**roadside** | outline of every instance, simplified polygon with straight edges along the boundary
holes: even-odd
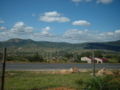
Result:
[[[118,74],[118,71],[111,71],[114,72],[114,75],[108,75],[110,76],[105,75],[105,74],[101,76],[94,77],[90,74],[92,73],[91,71],[85,72],[69,73],[52,73],[48,72],[32,71],[7,71],[6,73],[5,86],[6,90],[82,90],[86,88],[89,90],[94,90],[87,87],[90,86],[94,84],[97,86],[91,86],[94,88],[106,88],[108,89],[107,85],[109,85],[110,88],[114,88],[116,90],[117,90],[116,88],[119,88],[120,83],[119,82],[120,78]],[[99,85],[103,85],[102,86],[99,87]],[[95,81],[93,80],[97,80],[97,82]],[[104,85],[105,83],[106,85],[105,87]]]

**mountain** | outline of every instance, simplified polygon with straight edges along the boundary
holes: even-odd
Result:
[[[120,51],[120,45],[113,43],[113,45],[111,41],[111,43],[105,42],[107,43],[87,43],[85,49],[100,49],[109,50],[116,51]]]
[[[120,46],[120,40],[116,41],[108,42],[108,44]]]
[[[41,41],[36,41],[29,39],[25,39],[13,38],[15,39],[11,39],[6,41],[1,41],[0,44],[0,48],[7,47],[20,47],[29,48],[27,47],[32,48],[57,48],[62,49],[60,48],[65,49],[67,48],[72,49],[98,49],[109,50],[116,51],[120,51],[120,40],[116,41],[106,42],[101,42],[97,43],[99,42],[90,43],[74,44],[62,42],[55,42]]]

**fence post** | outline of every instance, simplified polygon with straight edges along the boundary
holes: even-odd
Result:
[[[94,54],[94,50],[92,53],[93,65],[93,76],[95,76],[95,61],[94,56],[95,58]]]
[[[5,73],[6,61],[6,50],[8,49],[4,48],[3,51],[3,61],[2,68],[2,72],[1,85],[1,90],[4,90],[5,78]]]

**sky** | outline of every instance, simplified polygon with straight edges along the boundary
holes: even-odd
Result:
[[[14,38],[29,39],[31,39],[37,41],[42,41],[61,42],[77,43],[90,42],[100,42],[113,41],[120,40],[120,0],[0,0],[0,41],[2,41]]]

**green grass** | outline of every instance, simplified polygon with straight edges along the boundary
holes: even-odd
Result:
[[[59,87],[66,87],[75,88],[79,88],[79,89],[84,87],[84,86],[83,82],[89,79],[92,76],[88,73],[80,73],[64,74],[50,74],[41,72],[23,71],[9,71],[7,72],[6,73],[5,90],[29,90],[35,88],[40,88],[40,90],[45,90],[46,88]]]

